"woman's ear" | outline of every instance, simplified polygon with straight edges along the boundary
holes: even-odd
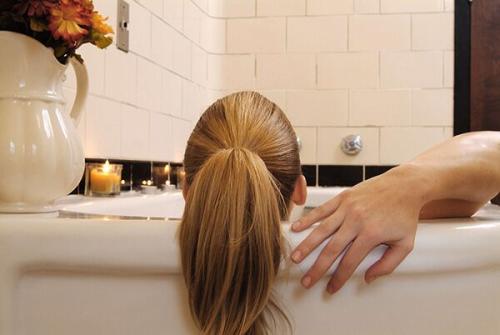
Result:
[[[184,187],[182,188],[182,192],[184,200],[186,200],[188,192],[188,187],[187,183],[184,183]]]
[[[293,191],[291,199],[294,204],[298,205],[302,205],[305,203],[307,196],[307,185],[305,177],[301,174],[297,179],[295,184],[294,191]]]

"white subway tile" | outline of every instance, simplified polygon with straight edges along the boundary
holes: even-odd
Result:
[[[444,54],[444,87],[453,87],[454,85],[454,52],[452,51],[445,51]]]
[[[187,78],[191,78],[191,43],[188,39],[176,32],[173,32],[173,57],[172,66],[172,70]]]
[[[381,86],[384,88],[428,88],[441,87],[443,84],[443,61],[442,52],[431,51],[427,52],[381,52]]]
[[[257,16],[283,16],[306,15],[306,0],[257,0]]]
[[[315,87],[315,56],[311,54],[299,54],[273,55],[257,55],[257,77],[256,79],[257,87],[261,89],[277,89],[300,88],[306,89]]]
[[[190,0],[186,0],[184,3],[184,23],[183,30],[186,36],[191,40],[197,43],[200,43],[201,35],[202,20],[203,14],[199,8]]]
[[[105,17],[109,17],[107,22],[113,29],[116,33],[117,21],[116,23],[117,7],[117,0],[95,0],[93,1],[95,9],[95,10]],[[114,38],[114,41],[116,41],[116,38]]]
[[[190,135],[194,125],[190,122],[182,120],[177,119],[173,119],[173,129],[174,155],[173,160],[176,162],[182,162],[184,157],[184,153],[186,148],[187,141]]]
[[[163,0],[139,0],[140,3],[144,6],[150,11],[154,14],[160,17],[163,15]]]
[[[444,140],[444,135],[443,128],[403,127],[396,127],[392,128],[381,128],[380,145],[380,164],[399,164],[409,160],[438,143]]]
[[[90,96],[86,108],[86,135],[85,156],[93,158],[118,158],[121,154],[121,105],[106,99]]]
[[[412,20],[412,47],[416,50],[453,50],[454,21],[453,23],[454,16],[453,13],[440,13],[438,14],[421,14],[413,15]]]
[[[343,51],[347,50],[347,17],[343,16],[327,16],[323,17],[306,17],[288,18],[287,31],[287,47],[288,51],[310,52],[333,51]]]
[[[453,123],[453,91],[450,89],[437,89],[435,90],[414,90],[412,96],[412,124],[419,126],[451,126]]]
[[[152,37],[151,28],[151,16],[150,12],[143,7],[139,5],[132,1],[128,4],[130,4],[130,38],[129,45],[131,50],[143,56],[147,57],[151,57],[151,35]]]
[[[205,86],[207,85],[207,65],[208,61],[207,58],[207,54],[205,51],[193,44],[192,47],[192,71],[191,69],[192,76],[192,80],[196,83]]]
[[[173,38],[174,30],[162,21],[155,17],[152,17],[152,49],[151,56],[152,60],[166,68],[171,68],[173,60]]]
[[[158,66],[148,61],[138,57],[137,68],[137,104],[142,108],[154,111],[160,111],[162,102],[161,100],[162,90],[162,69]]]
[[[327,15],[348,14],[353,12],[354,8],[353,0],[308,0],[307,5],[307,15]]]
[[[355,0],[354,3],[355,12],[364,14],[371,13],[379,13],[380,11],[380,0]]]
[[[285,91],[279,90],[258,90],[258,92],[274,103],[281,109],[285,112],[286,112],[286,95]]]
[[[144,110],[135,108],[127,105],[122,105],[121,134],[121,156],[130,159],[146,160],[150,159],[149,154],[149,137],[150,133],[149,129],[150,121],[150,113]]]
[[[367,52],[365,53],[352,53],[322,54],[318,55],[318,86],[321,88],[376,88],[378,85],[379,63],[378,53],[374,52]]]
[[[318,130],[318,143],[317,160],[318,164],[339,164],[348,165],[371,164],[379,164],[379,128],[348,128],[320,127]],[[355,134],[361,136],[363,143],[363,150],[357,155],[353,156],[347,155],[342,151],[340,146],[342,139],[346,136]]]
[[[334,126],[347,125],[348,115],[348,94],[347,90],[320,91],[287,91],[286,97],[287,99],[287,107],[285,112],[294,126]]]
[[[182,79],[177,75],[165,70],[166,71],[162,71],[163,76],[162,81],[162,113],[180,117],[182,116]]]
[[[285,50],[286,36],[286,22],[285,18],[254,18],[250,19],[233,19],[227,20],[227,51],[230,53],[248,53],[271,52],[281,52]]]
[[[222,19],[217,19],[206,16],[202,20],[201,43],[202,47],[208,52],[217,53],[225,53],[226,49],[226,20]]]
[[[313,127],[294,127],[297,136],[300,140],[302,144],[302,148],[300,152],[300,156],[301,164],[308,164],[315,165],[317,161],[316,153],[317,149],[317,128]]]
[[[454,12],[455,8],[454,4],[455,2],[455,0],[445,0],[445,11],[447,11]]]
[[[443,0],[381,0],[381,12],[385,13],[406,12],[404,13],[425,12],[438,12],[443,11]]]
[[[150,119],[150,132],[149,137],[150,159],[157,161],[170,161],[174,159],[174,140],[172,130],[172,121],[170,117],[165,115],[152,112]]]
[[[255,0],[209,0],[209,14],[212,16],[225,18],[236,17],[246,17],[255,16],[255,10],[256,4]]]
[[[106,96],[113,98],[117,100],[135,104],[137,99],[137,57],[134,55],[129,53],[125,53],[115,48],[110,48],[106,50],[105,87]]]
[[[448,139],[454,136],[453,131],[453,127],[445,127],[444,130],[444,135],[445,139]]]
[[[355,15],[349,17],[349,50],[399,50],[410,49],[411,41],[411,19],[409,15]]]
[[[164,0],[163,14],[163,18],[176,29],[180,31],[183,29],[184,0]]]
[[[202,112],[202,99],[201,90],[199,86],[189,81],[185,80],[183,82],[183,107],[182,118],[192,122],[196,122]]]
[[[208,5],[209,1],[207,0],[192,0],[205,14],[208,13]]]
[[[350,111],[349,124],[353,126],[380,126],[403,125],[410,125],[410,92],[397,90],[391,91],[365,90],[351,91],[350,96]]]
[[[208,79],[212,88],[221,89],[248,89],[254,87],[255,79],[255,59],[253,55],[212,55],[208,55]]]

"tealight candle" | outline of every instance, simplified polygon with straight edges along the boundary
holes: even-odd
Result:
[[[111,164],[107,160],[104,165],[89,164],[87,173],[87,177],[89,181],[89,188],[90,192],[86,192],[86,194],[95,195],[115,195],[120,193],[121,176],[121,172],[122,166],[118,164]]]

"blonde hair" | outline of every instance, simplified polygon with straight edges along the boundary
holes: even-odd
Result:
[[[291,330],[290,322],[274,297],[272,288],[277,276],[284,249],[280,221],[288,217],[288,208],[297,178],[301,175],[299,155],[295,132],[284,114],[278,106],[256,92],[240,92],[225,97],[217,101],[207,109],[198,122],[189,139],[184,160],[188,189],[185,208],[180,229],[180,239],[182,270],[188,291],[191,313],[202,334],[212,335],[275,334],[278,327],[284,325]]]

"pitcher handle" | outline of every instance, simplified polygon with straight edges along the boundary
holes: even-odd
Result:
[[[75,99],[70,115],[74,121],[75,127],[79,124],[81,117],[82,113],[84,109],[88,93],[88,89],[89,85],[88,80],[88,73],[85,65],[81,63],[75,58],[71,56],[70,62],[74,69],[76,77],[77,85],[76,95]]]

